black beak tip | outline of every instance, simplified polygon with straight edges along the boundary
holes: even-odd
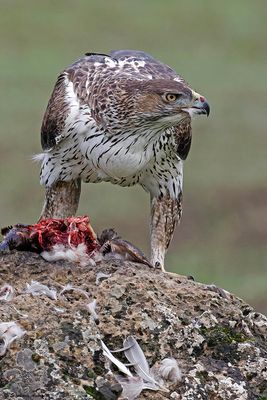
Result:
[[[206,113],[207,117],[209,116],[210,112],[210,107],[208,103],[208,102],[205,101],[202,106]]]

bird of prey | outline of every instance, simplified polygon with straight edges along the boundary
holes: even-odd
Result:
[[[151,244],[151,263],[156,267],[161,267],[164,271],[164,258],[172,237],[176,224],[180,221],[182,210],[182,197],[183,163],[189,153],[191,142],[191,120],[193,116],[201,114],[209,115],[209,106],[205,98],[191,89],[184,79],[168,66],[142,51],[120,50],[105,54],[89,53],[66,68],[58,77],[44,116],[41,129],[41,140],[43,153],[37,156],[41,163],[40,181],[47,188],[41,218],[65,218],[76,214],[79,201],[81,181],[90,183],[109,182],[125,187],[139,184],[150,194],[151,208],[150,238]]]

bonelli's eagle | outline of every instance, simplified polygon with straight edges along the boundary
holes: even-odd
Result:
[[[164,258],[176,225],[181,218],[182,200],[183,162],[189,153],[191,142],[191,120],[193,116],[202,114],[209,115],[209,106],[205,98],[191,89],[182,77],[169,67],[141,51],[122,50],[110,52],[110,55],[89,53],[65,69],[58,77],[44,116],[41,131],[41,138],[43,153],[38,157],[41,161],[41,182],[46,188],[46,195],[41,218],[64,218],[75,214],[79,200],[81,181],[95,183],[104,181],[126,187],[138,184],[150,193],[151,205],[151,263],[164,269]]]

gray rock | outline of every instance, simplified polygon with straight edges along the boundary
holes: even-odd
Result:
[[[210,286],[197,283],[184,277],[165,274],[158,270],[128,262],[116,261],[102,262],[93,267],[80,267],[66,262],[48,263],[37,255],[25,252],[13,252],[0,255],[0,287],[6,282],[16,289],[16,296],[9,302],[0,302],[0,322],[16,321],[26,334],[12,343],[0,361],[0,399],[14,400],[25,399],[37,400],[86,399],[118,399],[121,391],[112,367],[102,353],[100,339],[112,350],[121,348],[124,338],[132,334],[144,352],[150,367],[157,365],[163,358],[172,357],[177,361],[182,373],[182,382],[165,381],[164,385],[170,392],[143,390],[138,399],[170,399],[193,400],[199,399],[250,400],[267,400],[267,318],[256,312],[241,300],[229,293]],[[55,288],[58,294],[66,284],[82,289],[96,301],[99,324],[95,321],[86,306],[88,299],[78,291],[68,292],[54,300],[44,295],[33,296],[24,292],[25,286],[33,280]],[[96,283],[96,275],[100,272],[111,276]],[[119,352],[115,356],[126,362]]]

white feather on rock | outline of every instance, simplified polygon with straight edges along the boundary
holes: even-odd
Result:
[[[57,300],[57,293],[55,289],[51,289],[47,286],[36,281],[32,280],[30,284],[27,283],[26,286],[25,293],[30,294],[34,296],[39,295],[45,295],[51,299],[53,300]]]
[[[111,352],[102,340],[100,340],[104,356],[108,358],[112,363],[116,365],[118,369],[126,375],[130,377],[132,377],[133,376],[129,369],[120,361],[115,357],[113,356]]]
[[[164,358],[160,363],[160,365],[158,371],[159,375],[161,375],[163,379],[172,381],[173,383],[177,383],[181,381],[182,377],[182,374],[177,362],[174,358]]]
[[[96,322],[99,321],[99,317],[97,313],[96,312],[96,307],[97,303],[95,298],[94,300],[86,305],[86,307],[92,316],[93,318]]]
[[[89,300],[89,294],[84,290],[83,289],[72,286],[72,284],[68,283],[70,284],[65,285],[61,291],[60,290],[59,296],[62,296],[64,293],[69,292],[77,292],[83,295],[84,296]]]
[[[8,284],[4,284],[0,289],[0,301],[4,301],[8,302],[12,300],[15,296],[15,290],[12,286]]]
[[[133,336],[129,336],[124,340],[122,349],[112,351],[115,352],[123,352],[130,363],[136,371],[137,375],[133,375],[127,367],[127,366],[117,359],[102,341],[101,342],[103,353],[115,366],[128,377],[124,377],[120,375],[115,375],[116,380],[120,383],[123,389],[122,394],[123,397],[129,400],[133,400],[137,399],[142,390],[147,389],[156,391],[160,390],[168,392],[167,388],[163,386],[161,382],[156,381],[152,372],[149,367],[147,360],[141,348]]]
[[[124,340],[123,344],[125,349],[124,353],[129,362],[132,363],[137,374],[139,376],[146,382],[149,382],[151,386],[151,390],[154,385],[156,390],[159,388],[159,384],[150,373],[150,369],[148,363],[144,354],[141,348],[133,336],[129,336]]]
[[[6,352],[8,348],[14,340],[21,338],[26,332],[26,331],[21,328],[16,322],[2,322],[4,323],[0,323],[0,356],[3,356]]]
[[[116,375],[115,377],[122,387],[123,391],[122,389],[121,397],[126,399],[129,400],[133,400],[137,399],[139,395],[142,391],[144,388],[144,383],[142,378],[138,376],[127,377],[127,378],[120,375]]]

